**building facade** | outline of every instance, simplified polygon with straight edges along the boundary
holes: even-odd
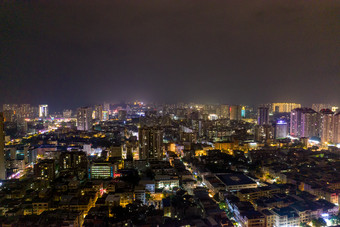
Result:
[[[4,118],[3,113],[0,113],[0,180],[2,180],[6,179],[6,170],[5,166],[4,149],[5,142],[4,125]]]
[[[272,112],[275,113],[286,113],[284,112],[288,113],[292,111],[292,110],[297,108],[301,108],[301,104],[293,103],[273,103],[272,106]]]
[[[265,125],[269,124],[269,108],[267,107],[259,107],[258,110],[258,120],[257,124],[260,125]]]
[[[43,105],[39,105],[39,117],[42,118],[47,118],[48,116],[48,105],[44,104]]]
[[[91,129],[92,129],[92,109],[89,107],[81,107],[83,108],[79,108],[77,112],[77,129],[83,131],[87,131]]]
[[[320,111],[321,117],[321,142],[324,143],[333,143],[334,139],[334,117],[334,113],[329,109],[324,109]]]
[[[237,121],[241,120],[241,113],[242,107],[239,105],[233,105],[231,106],[230,107],[230,120],[237,120]]]
[[[159,160],[163,158],[163,132],[162,130],[158,128],[148,127],[144,127],[139,129],[139,158],[143,160],[148,159],[157,159]]]
[[[290,126],[290,135],[296,137],[318,137],[320,134],[320,114],[310,108],[298,108],[291,111]]]

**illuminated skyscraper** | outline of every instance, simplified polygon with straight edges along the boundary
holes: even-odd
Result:
[[[255,141],[267,143],[271,143],[273,141],[275,132],[275,128],[271,125],[256,125],[255,128]]]
[[[109,115],[108,111],[103,111],[102,114],[102,121],[105,121],[109,120]]]
[[[324,143],[329,142],[333,142],[334,136],[334,113],[329,109],[324,109],[320,111],[321,115],[321,142]]]
[[[242,107],[239,105],[233,105],[231,106],[230,107],[230,120],[239,120],[237,121],[241,120],[241,113]]]
[[[4,150],[5,141],[4,126],[4,118],[2,113],[0,113],[0,180],[2,180],[6,179],[6,169],[5,165]]]
[[[42,160],[38,163],[34,165],[34,174],[37,179],[45,180],[48,181],[52,181],[55,179],[56,173],[56,168],[55,161],[52,159],[44,159],[46,160]]]
[[[101,121],[103,121],[103,106],[101,105],[96,105],[94,111],[94,119]]]
[[[288,113],[292,111],[292,110],[297,108],[301,108],[301,104],[291,103],[273,103],[272,105],[273,111],[272,109],[273,113],[286,113],[284,112]]]
[[[45,105],[39,105],[39,117],[42,118],[47,118],[48,116],[48,105],[44,104]]]
[[[269,109],[266,107],[259,107],[258,110],[258,120],[257,124],[260,125],[265,125],[269,124]]]
[[[338,113],[334,115],[334,140],[333,142],[337,144],[340,144],[340,112],[338,112]]]
[[[292,110],[291,114],[290,123],[290,135],[301,138],[299,137],[314,137],[314,136],[318,137],[320,133],[319,129],[320,123],[320,116],[317,112],[310,108],[299,108]]]
[[[244,118],[246,117],[246,107],[244,106],[242,106],[241,111],[241,117]]]
[[[21,104],[18,109],[17,114],[20,118],[24,118],[32,116],[32,108],[30,104]]]
[[[80,107],[82,108],[78,108],[77,113],[77,128],[78,130],[87,131],[91,129],[92,129],[92,109],[89,107]]]
[[[157,159],[159,160],[163,158],[163,132],[161,129],[149,127],[144,127],[139,129],[139,158],[143,160],[150,159]]]

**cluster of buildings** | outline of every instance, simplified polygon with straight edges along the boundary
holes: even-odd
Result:
[[[318,137],[321,139],[321,143],[337,144],[340,143],[340,113],[335,113],[329,109],[323,109],[319,112],[309,108],[299,108],[292,110],[291,114],[290,135],[297,137],[305,137],[309,138],[314,137]]]
[[[48,106],[49,105],[44,104],[37,106],[33,106],[29,104],[4,104],[2,109],[5,120],[11,122],[21,118],[35,118],[39,117],[41,118],[45,118],[49,117]]]
[[[258,114],[257,125],[255,128],[255,141],[261,141],[272,142],[274,139],[287,138],[287,137],[300,139],[304,137],[307,142],[311,142],[326,146],[331,145],[335,146],[340,143],[340,116],[339,112],[336,112],[338,108],[334,106],[332,107],[326,104],[313,104],[314,109],[306,107],[301,108],[301,104],[275,104],[274,102],[271,112],[269,107],[265,106],[258,107]],[[329,107],[329,109],[319,109],[322,107]],[[281,112],[283,111],[290,111],[288,112]],[[284,114],[281,113],[286,113],[286,117]],[[271,114],[274,117],[270,117]]]
[[[336,225],[339,210],[340,180],[338,173],[340,148],[328,145],[337,143],[339,115],[330,109],[313,110],[294,103],[275,103],[257,108],[239,105],[204,105],[196,104],[158,105],[136,102],[124,104],[107,104],[79,108],[75,111],[65,109],[62,114],[48,115],[48,105],[38,106],[38,115],[26,116],[26,133],[14,133],[13,124],[18,118],[7,120],[5,111],[21,105],[4,105],[4,113],[0,113],[0,223],[4,226],[29,225],[46,225],[51,222],[58,226],[264,226],[289,226],[312,225],[323,222],[329,225]],[[18,109],[12,112],[19,117]]]

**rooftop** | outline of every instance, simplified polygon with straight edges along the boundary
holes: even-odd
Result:
[[[256,184],[256,182],[252,180],[247,176],[241,173],[238,173],[234,174],[218,174],[216,175],[224,184],[228,186],[233,185],[252,184]]]

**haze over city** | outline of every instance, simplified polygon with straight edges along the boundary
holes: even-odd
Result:
[[[63,1],[2,1],[0,9],[2,34],[0,38],[1,59],[0,72],[0,103],[49,103],[52,111],[60,111],[64,108],[75,108],[82,105],[101,103],[105,101],[114,102],[140,100],[173,103],[179,102],[228,103],[258,104],[272,102],[297,102],[307,104],[328,102],[338,104],[340,77],[339,62],[340,58],[339,41],[340,34],[339,1],[223,1],[115,1],[65,0]]]

